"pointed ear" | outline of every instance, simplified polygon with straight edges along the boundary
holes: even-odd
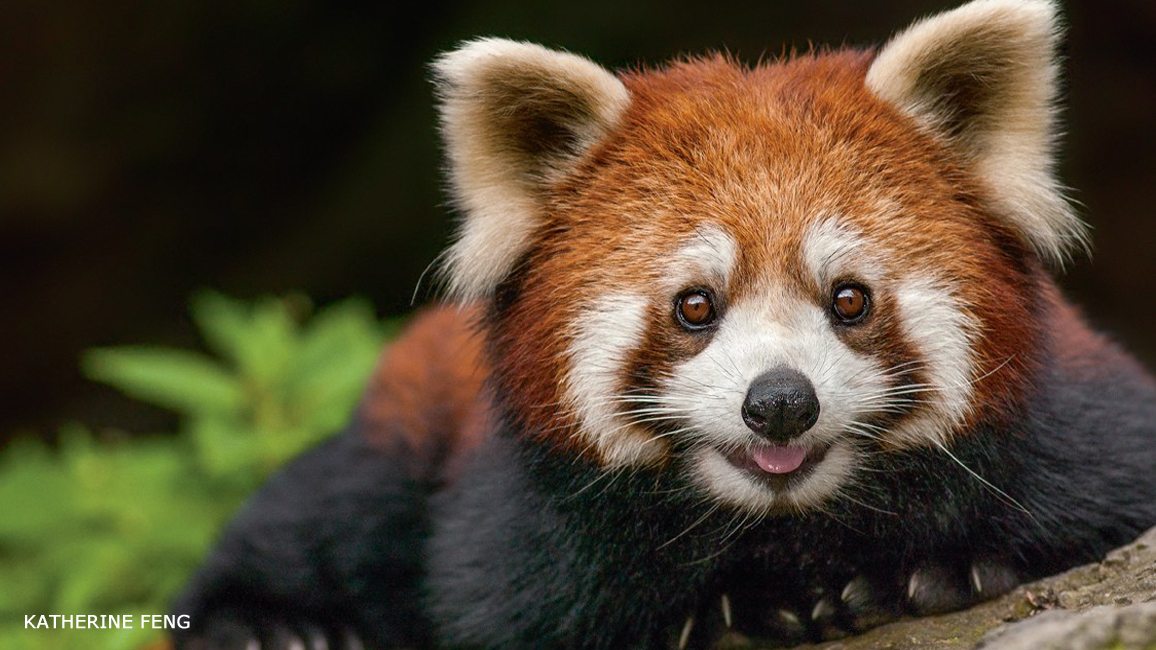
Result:
[[[1085,226],[1073,212],[1054,176],[1055,107],[1057,64],[1055,51],[1060,32],[1056,7],[1050,0],[975,0],[956,9],[919,21],[884,45],[868,72],[866,82],[869,89],[951,143],[990,191],[1003,218],[1047,260],[1063,262],[1073,245],[1085,243]]]
[[[440,57],[433,65],[440,101],[441,129],[447,151],[451,192],[463,219],[455,242],[449,247],[446,268],[451,293],[461,300],[477,299],[490,294],[526,250],[540,218],[539,197],[545,185],[566,171],[615,125],[629,101],[627,89],[613,74],[585,58],[535,45],[499,39],[483,39],[470,42]]]

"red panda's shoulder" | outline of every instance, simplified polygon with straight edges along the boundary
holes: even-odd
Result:
[[[362,433],[384,448],[401,443],[428,461],[455,458],[481,441],[490,429],[490,401],[485,388],[487,369],[482,348],[482,338],[476,331],[477,308],[436,305],[418,312],[395,341],[386,348],[370,380],[357,414]]]
[[[1050,351],[1054,358],[1055,365],[1068,376],[1085,380],[1104,381],[1122,381],[1156,387],[1153,377],[1139,362],[1110,337],[1091,327],[1081,309],[1062,297],[1054,287],[1049,287],[1050,291],[1047,295],[1051,308],[1048,324],[1051,342]]]

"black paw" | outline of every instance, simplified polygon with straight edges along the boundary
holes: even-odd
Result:
[[[790,647],[809,641],[836,636],[834,629],[825,636],[823,629],[830,627],[837,610],[828,598],[823,598],[822,590],[803,590],[776,584],[763,590],[746,589],[737,591],[729,597],[728,602],[731,623],[728,627],[757,646]]]
[[[194,620],[189,630],[176,634],[174,638],[176,650],[365,650],[360,637],[350,628],[293,617],[289,617],[266,611],[245,611],[223,607],[201,617],[200,621]]]
[[[843,638],[897,619],[904,613],[893,594],[899,593],[897,589],[884,590],[862,576],[846,584],[842,589],[813,589],[802,598],[795,594],[787,600],[759,597],[737,606],[736,630],[761,646],[788,648],[808,642],[815,643]]]
[[[969,563],[949,562],[927,563],[908,573],[890,573],[886,575],[863,573],[846,582],[824,588],[813,587],[800,594],[798,589],[775,589],[777,594],[748,592],[743,599],[732,604],[734,627],[746,636],[755,638],[764,644],[789,647],[806,642],[828,641],[860,633],[907,615],[924,616],[963,609],[1007,593],[1019,584],[1020,578],[1009,563],[985,560]]]
[[[969,565],[933,564],[916,569],[908,579],[905,591],[907,609],[913,614],[922,615],[938,614],[966,608],[978,603],[1000,596],[1010,591],[1022,581],[1017,572],[1009,564],[992,561],[977,561]]]
[[[920,616],[939,614],[963,609],[1007,593],[1020,583],[1020,576],[1009,563],[991,560],[980,560],[969,563],[951,562],[928,562],[905,575],[883,577],[861,574],[846,584],[840,592],[839,603],[843,611],[843,618],[853,630],[860,631],[883,624],[906,614]]]

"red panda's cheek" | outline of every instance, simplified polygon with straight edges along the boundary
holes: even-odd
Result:
[[[664,441],[654,439],[647,429],[638,425],[625,408],[635,391],[631,366],[638,350],[645,348],[651,310],[647,296],[632,292],[605,293],[597,303],[584,307],[567,326],[566,373],[562,385],[564,411],[573,418],[573,434],[609,468],[657,462],[667,449]]]
[[[888,434],[889,440],[901,446],[921,446],[944,445],[957,433],[974,409],[974,385],[977,380],[975,347],[980,334],[980,324],[958,292],[949,282],[924,275],[907,279],[898,285],[895,295],[895,316],[899,326],[897,335],[919,360],[919,372],[922,380],[911,392],[917,406],[913,416],[900,421]]]

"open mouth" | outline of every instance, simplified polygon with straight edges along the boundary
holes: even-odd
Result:
[[[761,445],[752,448],[733,452],[726,455],[727,460],[734,466],[748,474],[754,479],[776,490],[787,489],[805,479],[826,456],[829,447],[808,448],[786,445]]]

